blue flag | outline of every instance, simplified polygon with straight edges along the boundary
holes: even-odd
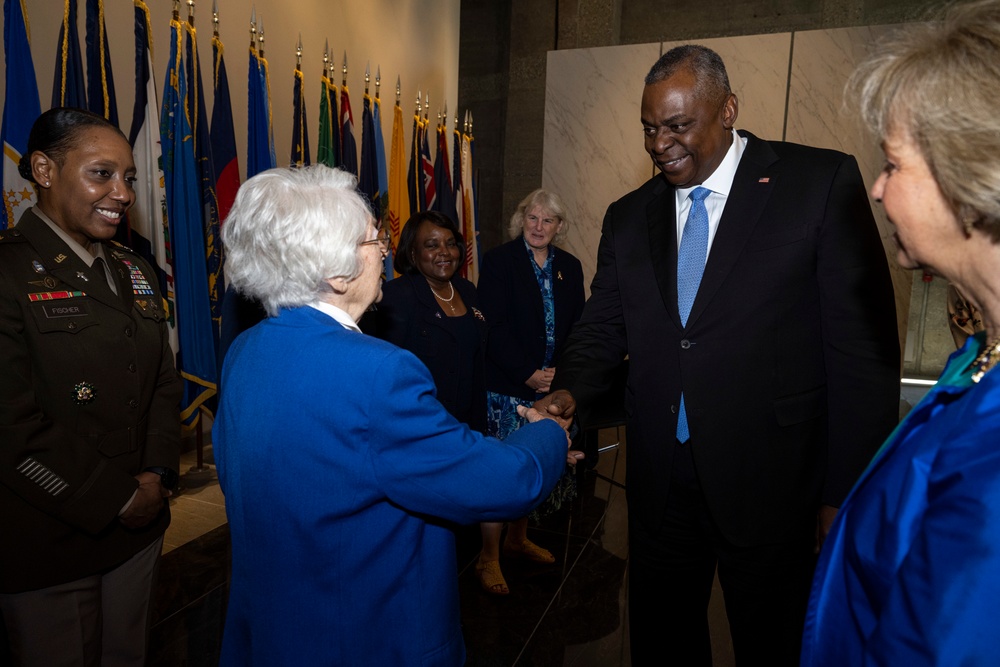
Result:
[[[420,171],[420,143],[421,123],[419,115],[415,115],[414,119],[407,173],[407,189],[409,200],[409,210],[411,215],[424,210],[422,193],[420,186],[422,182]],[[405,225],[405,219],[400,223]]]
[[[201,405],[214,396],[217,388],[216,352],[214,346],[209,302],[202,206],[201,175],[196,160],[194,131],[188,118],[187,110],[189,90],[183,59],[183,27],[179,21],[172,19],[170,53],[165,81],[161,117],[161,139],[164,152],[163,162],[171,237],[173,241],[179,347],[177,366],[184,383],[181,416],[183,423],[191,428],[198,425]]]
[[[248,81],[248,128],[247,175],[248,179],[260,172],[276,167],[276,162],[270,139],[271,135],[269,104],[267,90],[266,63],[260,56],[255,46],[251,45],[249,56]]]
[[[104,0],[87,0],[86,9],[87,92],[89,110],[108,119],[114,126],[119,127],[118,113],[109,49],[104,17]]]
[[[378,228],[382,227],[384,216],[382,205],[382,194],[385,190],[380,190],[379,179],[379,163],[375,136],[377,132],[374,119],[372,98],[366,93],[363,98],[362,137],[362,145],[360,165],[359,190],[366,198],[370,206]],[[391,278],[393,274],[390,263],[384,269],[387,278]]]
[[[211,310],[213,344],[218,351],[219,324],[221,320],[222,289],[225,285],[222,273],[222,249],[219,235],[220,229],[219,208],[215,190],[216,176],[198,52],[196,30],[189,20],[185,25],[187,37],[186,44],[187,106],[195,139],[195,156],[198,169],[202,206],[202,216],[204,231],[204,255],[206,259],[209,301]]]
[[[216,194],[218,201],[220,223],[224,222],[234,201],[240,183],[235,134],[228,78],[224,60],[224,47],[216,33],[213,38],[214,71],[214,100],[210,132],[210,138],[216,170]]]
[[[458,221],[454,193],[451,183],[450,165],[448,155],[448,142],[447,117],[444,117],[444,123],[437,128],[437,150],[434,165],[434,177],[437,193],[435,209],[456,222]]]
[[[2,184],[4,200],[4,216],[0,220],[0,229],[15,225],[22,212],[35,203],[35,192],[33,186],[18,174],[18,162],[25,152],[31,127],[41,112],[38,91],[27,30],[27,18],[23,0],[4,0],[4,49],[6,66],[4,107],[0,134],[3,144],[3,173]]]
[[[369,95],[365,94],[363,98],[362,141],[359,181],[359,189],[365,196],[368,201],[377,222],[381,220],[381,210],[378,198],[378,164],[375,152],[374,121],[371,106],[372,101]]]
[[[268,146],[269,162],[272,168],[277,166],[274,137],[273,139],[273,121],[272,104],[270,100],[269,69],[268,60],[264,57],[263,48],[261,48],[259,54],[259,60],[260,66],[258,71],[261,81],[261,88],[263,95],[264,108],[266,112],[267,142]]]
[[[51,107],[67,107],[87,109],[87,104],[83,70],[77,26],[77,0],[65,0],[64,13],[59,34],[53,81],[53,90]]]

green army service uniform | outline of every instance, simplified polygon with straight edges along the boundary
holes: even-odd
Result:
[[[146,527],[132,531],[121,524],[117,516],[137,488],[136,475],[149,468],[178,469],[180,429],[178,407],[181,390],[169,344],[163,304],[150,264],[131,251],[111,242],[102,245],[118,294],[111,290],[106,276],[89,266],[30,209],[13,229],[0,231],[0,519],[5,545],[0,551],[0,594],[42,589],[110,570],[158,540],[170,521],[167,507]]]

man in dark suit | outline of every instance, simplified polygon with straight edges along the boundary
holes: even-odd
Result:
[[[733,131],[739,107],[720,57],[708,48],[690,45],[671,50],[654,65],[646,79],[641,108],[646,150],[662,173],[608,207],[591,296],[558,367],[551,394],[538,405],[565,416],[596,399],[625,355],[631,360],[627,389],[630,559],[630,626],[632,658],[637,664],[652,655],[671,657],[679,666],[712,664],[706,612],[716,567],[723,588],[736,656],[741,664],[796,665],[813,557],[842,500],[897,418],[899,354],[892,289],[884,253],[855,159],[842,153],[759,139],[750,133]]]

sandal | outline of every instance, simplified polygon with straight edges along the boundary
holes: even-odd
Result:
[[[505,542],[503,548],[503,555],[506,557],[522,557],[537,563],[550,564],[555,562],[554,556],[547,550],[535,544],[526,538],[520,545],[514,546],[509,542]]]
[[[509,594],[509,590],[500,568],[499,562],[495,560],[489,561],[478,561],[475,567],[482,589],[488,593],[495,595],[505,595]]]

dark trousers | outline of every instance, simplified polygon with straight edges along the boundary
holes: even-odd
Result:
[[[163,541],[161,537],[126,562],[107,572],[43,589],[13,594],[0,594],[0,611],[3,615],[14,665],[18,667],[50,667],[54,665],[75,665],[91,667],[142,667],[145,663],[151,594]]]
[[[629,519],[629,622],[632,665],[708,666],[712,664],[707,612],[716,567],[723,590],[737,664],[741,666],[798,666],[802,630],[815,558],[813,551],[815,526],[812,522],[797,528],[786,542],[743,547],[729,543],[715,526],[703,497],[691,451],[694,442],[676,443],[667,508],[662,524],[652,529]]]

